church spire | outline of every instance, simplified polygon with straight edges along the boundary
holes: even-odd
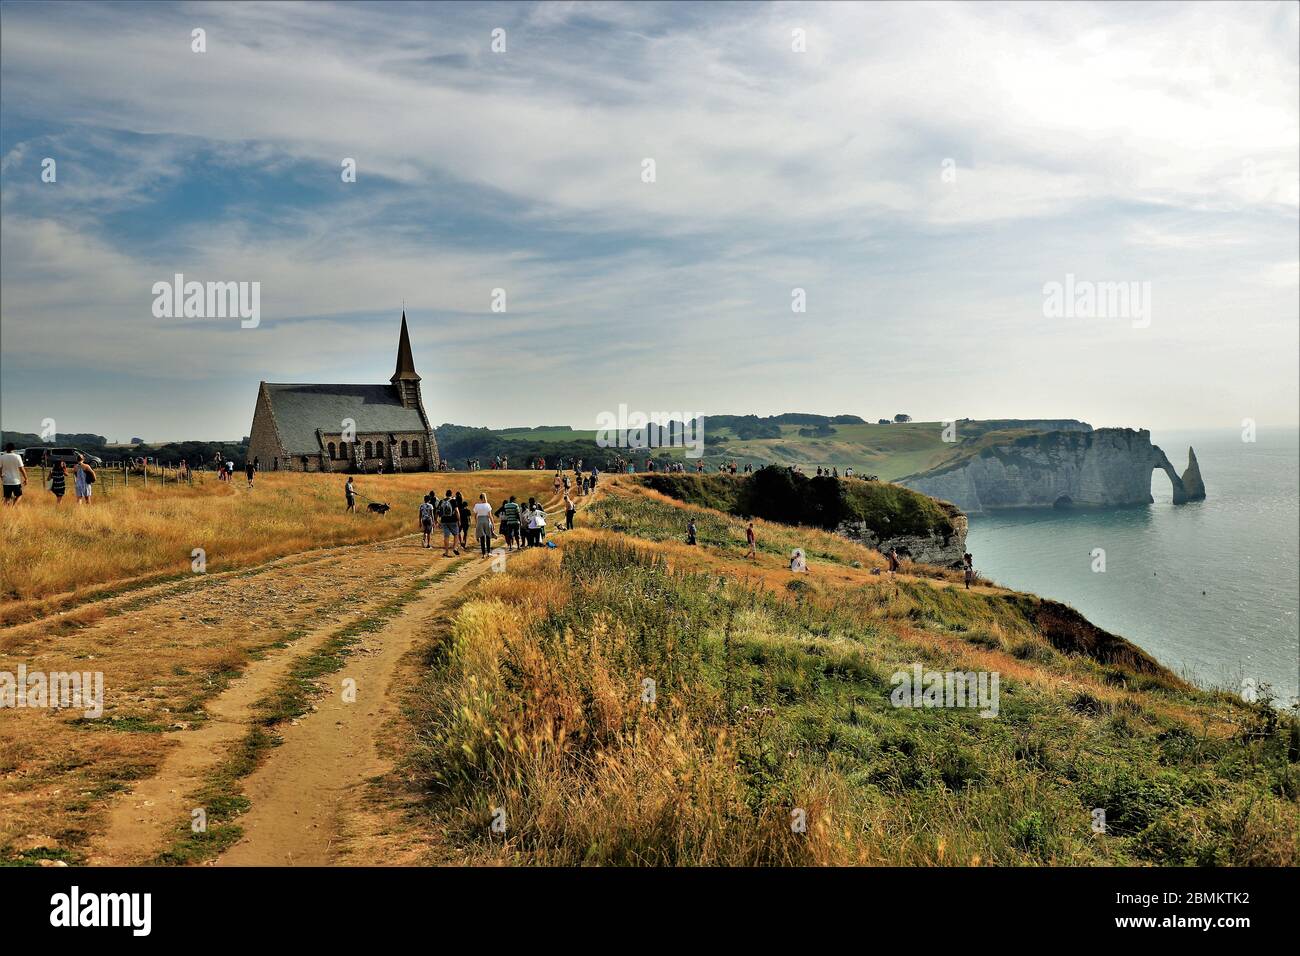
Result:
[[[402,380],[420,381],[420,377],[415,370],[405,313],[403,309],[402,316],[396,370],[390,381],[395,384]]]

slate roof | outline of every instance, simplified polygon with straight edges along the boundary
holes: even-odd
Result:
[[[354,419],[357,435],[374,432],[425,432],[425,424],[418,409],[403,407],[395,389],[390,385],[315,384],[283,384],[265,383],[279,437],[287,454],[296,455],[320,453],[320,445],[316,436],[317,428],[330,433],[341,431],[343,419]]]

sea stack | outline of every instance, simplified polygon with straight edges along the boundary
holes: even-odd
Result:
[[[1189,446],[1188,457],[1189,461],[1187,469],[1183,473],[1181,477],[1187,501],[1205,500],[1206,496],[1205,488],[1199,468],[1198,462],[1193,449]]]

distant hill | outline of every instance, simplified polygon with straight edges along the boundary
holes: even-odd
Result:
[[[706,415],[704,433],[706,467],[734,459],[739,464],[796,464],[810,471],[819,466],[876,475],[883,480],[892,480],[939,466],[965,453],[987,435],[1014,436],[1057,430],[1091,431],[1090,424],[1071,419],[1031,419],[957,420],[946,442],[944,422],[915,422],[872,424],[855,415],[828,416],[800,413],[766,416]],[[470,458],[489,460],[499,453],[519,462],[541,456],[549,459],[579,457],[601,463],[621,453],[636,460],[639,468],[648,453],[660,461],[683,460],[683,449],[641,449],[629,454],[626,450],[598,448],[595,430],[576,430],[564,425],[530,428],[488,429],[447,424],[437,427],[438,446],[454,465]]]

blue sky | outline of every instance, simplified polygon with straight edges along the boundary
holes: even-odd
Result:
[[[2,4],[0,11],[0,419],[6,429],[92,431],[117,439],[227,438],[247,434],[258,381],[385,381],[392,372],[398,317],[405,302],[428,410],[437,423],[592,425],[601,410],[856,413],[872,419],[904,410],[919,418],[1047,416],[1153,428],[1296,424],[1300,397],[1300,121],[1297,4],[259,4]],[[178,271],[190,279],[261,282],[262,323],[254,330],[225,319],[155,319],[151,286]],[[1065,279],[1151,283],[1152,320],[1045,318],[1043,285]],[[42,158],[57,160],[57,183],[41,182]],[[791,289],[806,290],[807,312],[791,312]],[[507,312],[491,312],[492,289],[506,289]],[[356,158],[357,182],[341,181],[343,158]],[[192,29],[206,30],[207,52],[191,51]],[[641,181],[645,157],[656,161],[656,181]],[[490,48],[496,28],[505,30],[506,52]]]

